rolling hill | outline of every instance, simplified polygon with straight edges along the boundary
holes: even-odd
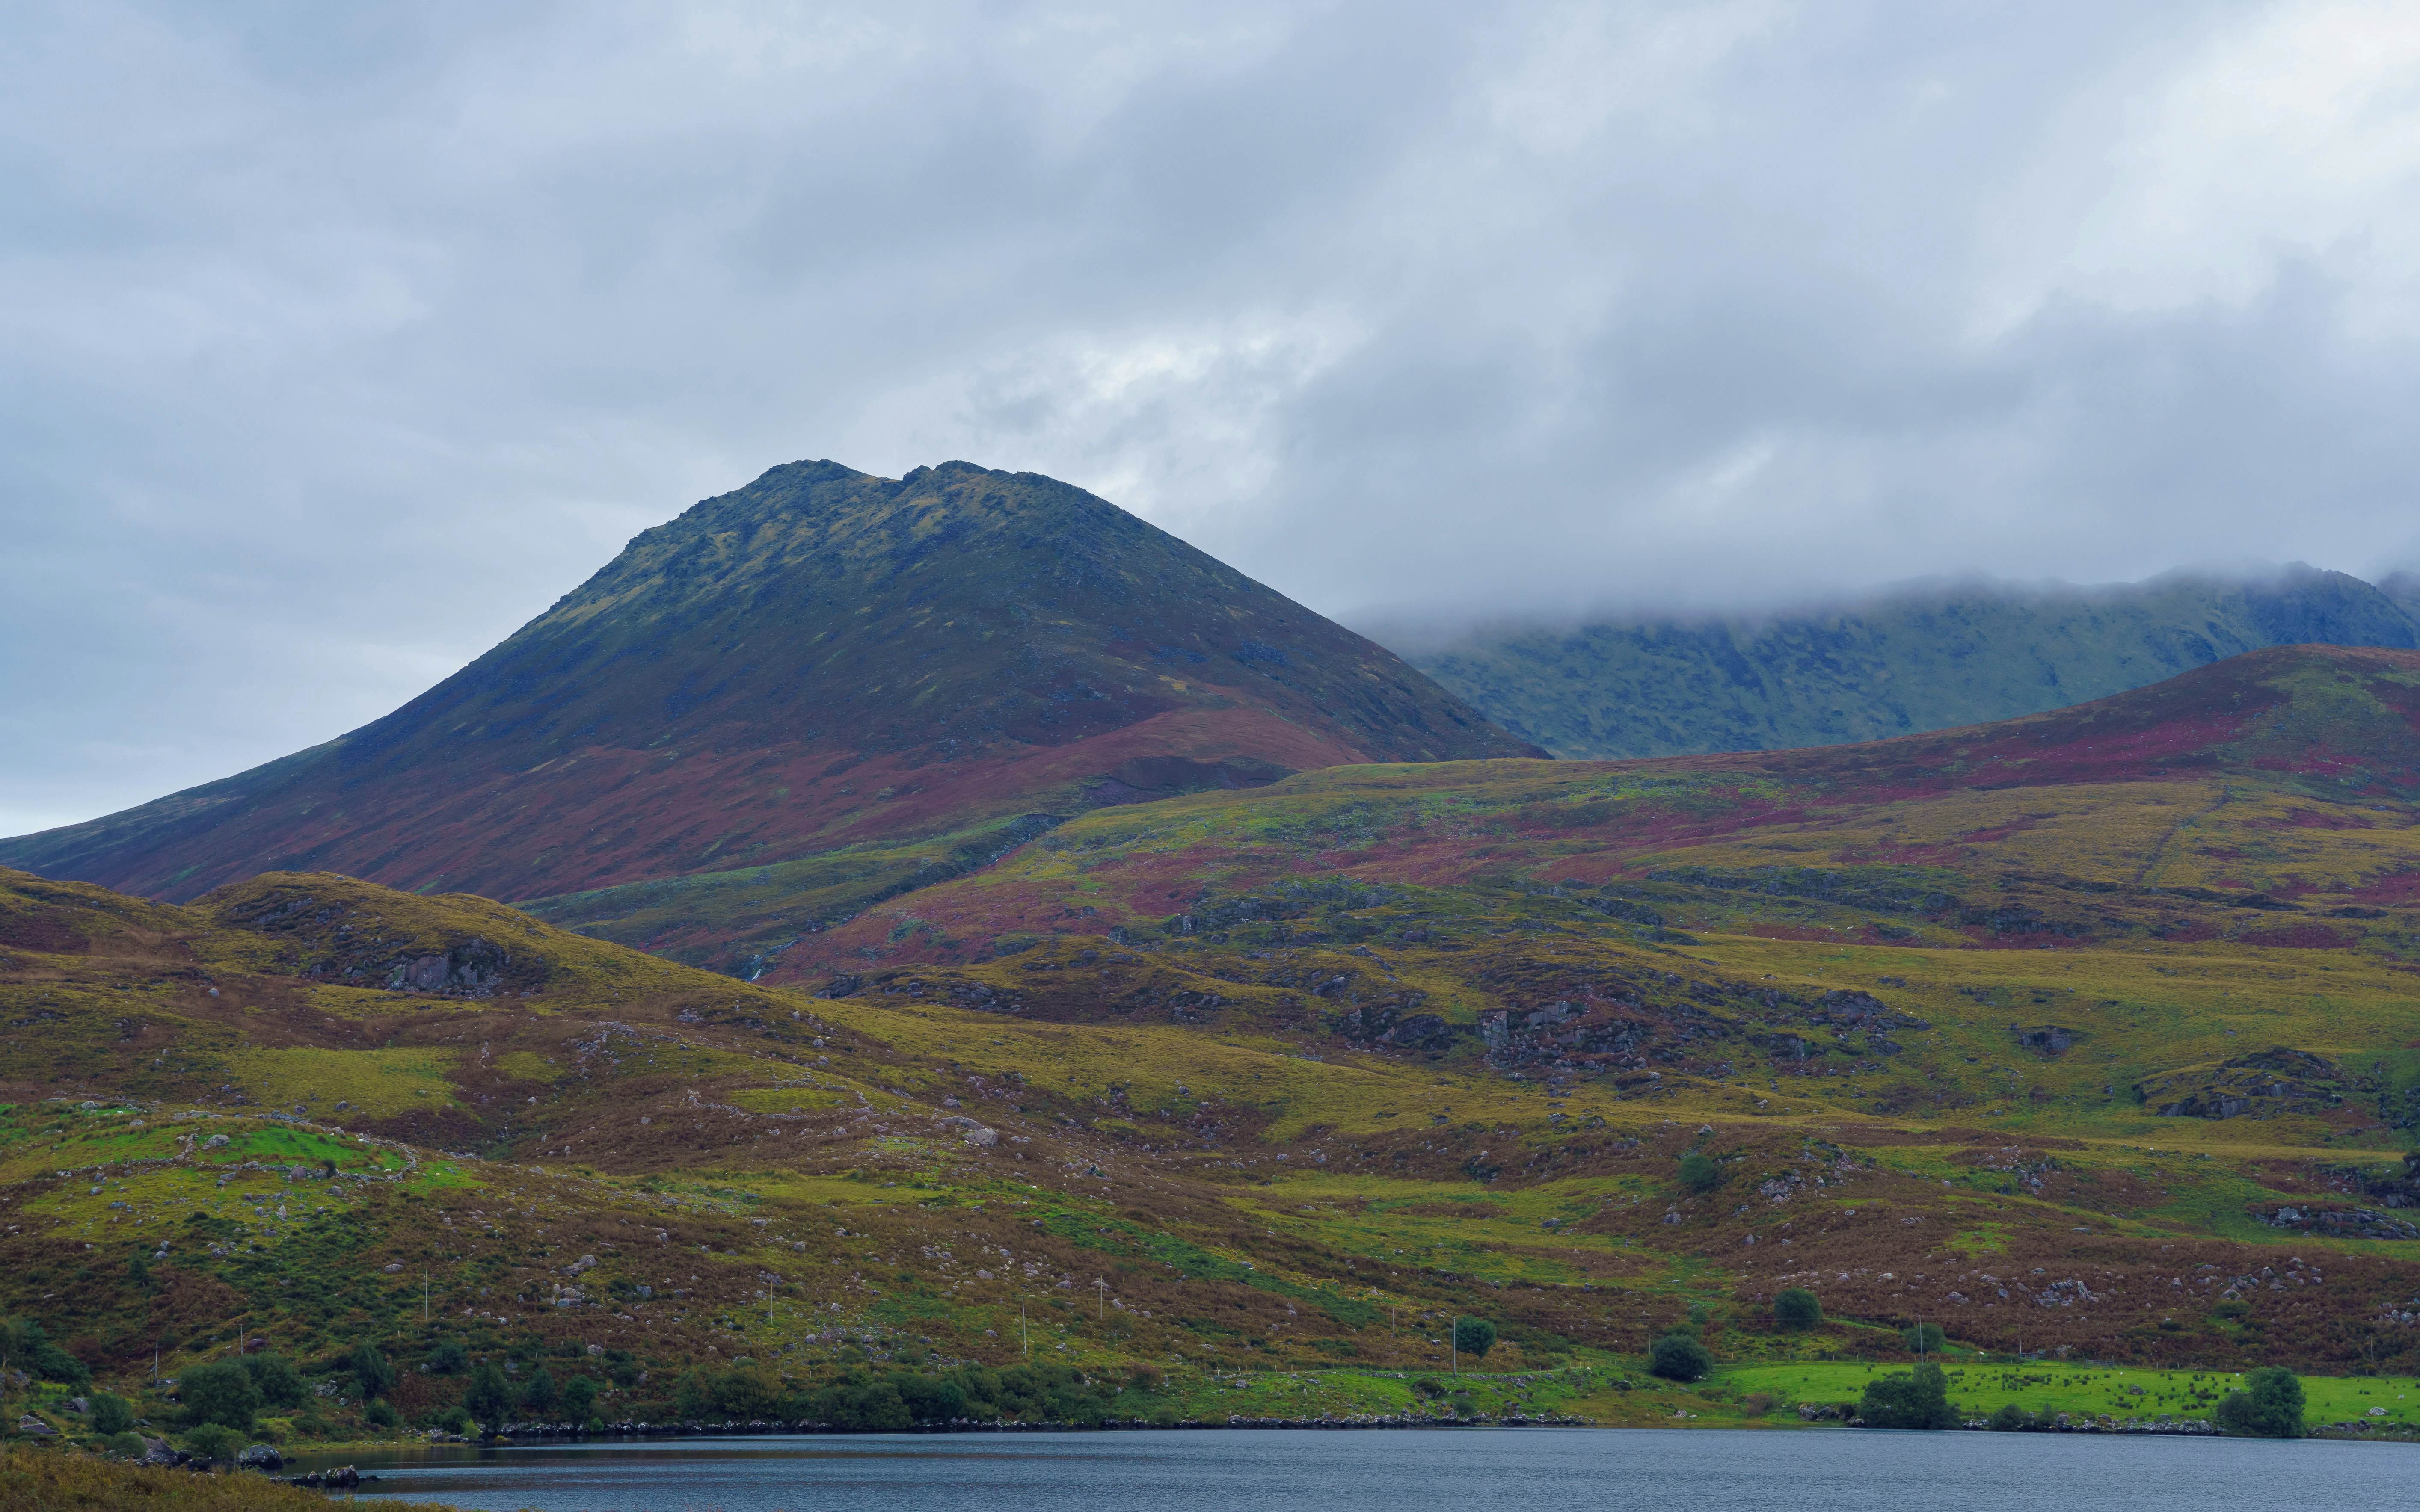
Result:
[[[2074,709],[1855,748],[1604,763],[1509,760],[1360,764],[1089,811],[796,943],[749,982],[621,948],[471,895],[416,896],[327,873],[268,874],[174,905],[21,873],[0,875],[1,1301],[132,1390],[156,1341],[171,1372],[257,1335],[341,1385],[337,1350],[369,1338],[410,1366],[445,1354],[598,1374],[609,1418],[851,1412],[876,1375],[1028,1396],[1009,1415],[1583,1414],[1603,1422],[1740,1422],[1905,1357],[1900,1328],[1937,1320],[1969,1406],[2083,1390],[2117,1416],[2208,1410],[2212,1375],[2267,1362],[2377,1378],[2382,1424],[2420,1431],[2399,1373],[2420,1365],[2420,1178],[2407,1155],[2420,1128],[2420,653],[2301,646],[2258,652]],[[1685,1322],[1722,1362],[1708,1382],[1656,1381],[1639,1363],[1651,1337]],[[1444,1329],[1458,1313],[1494,1319],[1510,1346],[1450,1382]],[[461,1378],[408,1368],[405,1421],[430,1422],[461,1396]],[[1807,1333],[1777,1328],[1770,1304],[1788,1286],[1816,1291],[1827,1320]],[[339,1393],[302,1411],[293,1431],[359,1431]]]
[[[92,822],[0,842],[0,864],[177,901],[266,870],[333,870],[400,887],[526,899],[971,830],[941,850],[990,844],[988,825],[1197,789],[1248,786],[1320,765],[1532,754],[1393,656],[1097,498],[1050,479],[951,462],[890,481],[821,461],[789,464],[642,534],[595,577],[484,656],[391,715],[318,748]]]
[[[2116,588],[2037,589],[1990,583],[1910,589],[1837,609],[1777,615],[1605,621],[1567,629],[1512,625],[1481,627],[1441,644],[1378,632],[1404,648],[1410,660],[1500,724],[1563,758],[1587,759],[1784,748],[1873,740],[2040,712],[2122,692],[2250,650],[2308,642],[2411,649],[2420,643],[2420,582],[2399,575],[2378,584],[2299,565],[2250,580],[2179,575]]]

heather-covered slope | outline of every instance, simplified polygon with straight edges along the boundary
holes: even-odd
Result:
[[[1458,1314],[1489,1317],[1511,1343],[1456,1383],[1495,1413],[1575,1408],[1606,1422],[1739,1422],[1758,1399],[1837,1401],[1920,1319],[1944,1325],[1966,1405],[2049,1401],[2052,1382],[1974,1368],[2022,1345],[2076,1390],[2090,1359],[2134,1367],[2091,1412],[2207,1412],[2201,1371],[2274,1363],[2377,1377],[2418,1365],[2420,1065],[2410,1013],[2420,960],[2420,653],[2310,647],[2261,652],[2082,708],[1855,748],[1596,764],[1520,760],[1352,766],[1074,815],[979,868],[925,854],[938,878],[799,940],[748,983],[580,936],[475,896],[410,896],[336,875],[266,875],[178,905],[0,873],[0,1309],[40,1321],[123,1390],[141,1390],[157,1342],[169,1376],[227,1349],[238,1319],[329,1381],[364,1339],[399,1362],[405,1422],[426,1427],[463,1394],[442,1351],[608,1373],[607,1417],[816,1414],[861,1369],[1015,1368],[1024,1345],[1116,1396],[1014,1410],[1133,1416],[1441,1411],[1410,1396]],[[1720,1362],[1711,1383],[1656,1382],[1639,1351],[1691,1318]],[[2420,1428],[2413,1401],[2344,1382],[2327,1412]],[[1827,1318],[1807,1334],[1773,1326],[1784,1287],[1814,1288]],[[302,1411],[333,1432],[360,1424],[339,1394]]]
[[[396,713],[318,748],[116,815],[0,843],[0,863],[177,900],[264,870],[329,869],[396,885],[521,898],[789,858],[835,846],[930,834],[1029,810],[1058,812],[1202,788],[1248,786],[1307,768],[1361,761],[1426,761],[1528,752],[1395,656],[1087,492],[1045,478],[949,463],[892,481],[810,461],[784,466],[640,535],[605,569],[498,647]]]
[[[2409,581],[2395,578],[2376,587],[2342,574],[2297,567],[2250,582],[2181,576],[2116,588],[2038,590],[1998,585],[1912,591],[1823,614],[1597,623],[1568,631],[1515,626],[1486,627],[1408,658],[1499,723],[1564,758],[1606,758],[1783,748],[1867,741],[2048,711],[2130,689],[2243,652],[2277,645],[2316,643],[2407,648],[2420,644]]]

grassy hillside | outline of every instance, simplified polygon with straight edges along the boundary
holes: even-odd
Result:
[[[402,709],[323,747],[107,818],[0,843],[0,863],[178,901],[264,870],[335,870],[414,890],[458,889],[515,900],[791,860],[833,849],[929,838],[975,825],[1206,789],[1234,789],[1334,764],[1529,753],[1395,656],[1094,496],[1047,478],[951,463],[890,481],[818,461],[788,465],[638,536],[611,564],[504,642]]]
[[[404,1426],[443,1421],[480,1362],[598,1381],[609,1418],[846,1412],[893,1371],[1029,1417],[1577,1412],[1605,1421],[1785,1422],[1906,1355],[1898,1330],[1920,1319],[1947,1327],[1962,1398],[2173,1413],[2254,1364],[2405,1377],[2420,1366],[2414,1000],[2420,892],[2420,655],[2264,652],[2102,704],[1869,748],[1626,764],[1499,762],[1352,767],[1075,816],[1008,853],[799,936],[748,982],[585,936],[470,895],[414,896],[330,874],[271,874],[174,906],[15,872],[0,880],[0,1298],[165,1423],[178,1410],[157,1385],[258,1338],[328,1390],[261,1419],[293,1440],[373,1433],[339,1357],[367,1340],[404,1366],[392,1399]],[[1706,1382],[1655,1382],[1640,1356],[1654,1335],[1687,1321],[1721,1362]],[[1491,1319],[1505,1341],[1460,1379],[1444,1376],[1454,1316]],[[1775,1325],[1773,1296],[1810,1288],[1828,1320],[1804,1333]],[[19,1394],[73,1435],[58,1384]]]
[[[1918,589],[1823,612],[1594,623],[1569,629],[1512,625],[1489,626],[1410,654],[1410,660],[1500,724],[1561,757],[1586,759],[1782,748],[1871,740],[2021,716],[2107,697],[2248,651],[2301,642],[2408,648],[2420,644],[2407,581],[2372,586],[2344,575],[2298,567],[2253,582],[2180,576],[2107,589],[2032,589],[1991,584]]]
[[[609,1418],[833,1409],[855,1372],[954,1372],[1028,1415],[1579,1412],[1598,1420],[1789,1420],[1904,1354],[1900,1327],[1938,1319],[1969,1391],[2126,1408],[2102,1361],[2153,1370],[2141,1415],[2180,1407],[2222,1373],[2275,1361],[2327,1372],[2413,1372],[2419,1071],[2411,1025],[2420,868],[2412,730],[2420,655],[2294,653],[2247,657],[2097,706],[1868,749],[1677,762],[1475,762],[1349,768],[1079,815],[999,858],[798,938],[749,983],[572,933],[470,895],[411,895],[327,873],[277,873],[174,905],[13,872],[0,887],[1,1299],[166,1424],[177,1410],[154,1384],[262,1339],[328,1390],[260,1419],[292,1440],[366,1435],[340,1354],[367,1339],[399,1363],[399,1424],[439,1423],[468,1389],[444,1354],[598,1381]],[[1640,1352],[1690,1319],[1722,1363],[1709,1382],[1652,1381]],[[1463,1379],[1445,1379],[1447,1322],[1463,1313],[1497,1320],[1506,1341]],[[1791,1334],[1768,1311],[1784,1286],[1815,1288],[1828,1320]],[[19,1395],[75,1436],[60,1382]],[[1711,1184],[1681,1180],[1689,1150],[1713,1160]]]

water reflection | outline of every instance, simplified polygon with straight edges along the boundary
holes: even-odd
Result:
[[[438,1501],[498,1512],[800,1512],[845,1507],[850,1512],[1483,1512],[1517,1508],[1637,1508],[1643,1512],[2151,1512],[2166,1508],[2254,1512],[2403,1507],[2420,1458],[2402,1445],[2031,1435],[1684,1430],[1475,1430],[1455,1431],[1203,1431],[706,1439],[537,1445],[493,1450],[454,1446],[344,1458],[382,1479],[365,1493]],[[342,1461],[317,1456],[293,1469]]]

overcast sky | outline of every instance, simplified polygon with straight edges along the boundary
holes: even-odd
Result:
[[[2199,562],[2304,560],[2366,574],[2420,561],[2420,10],[2408,4],[1539,4],[782,5],[70,4],[0,9],[0,834],[89,817],[325,739],[386,711],[510,632],[650,525],[786,459],[827,456],[882,474],[956,456],[1078,482],[1338,617],[1781,602],[1944,571],[2106,581]]]

